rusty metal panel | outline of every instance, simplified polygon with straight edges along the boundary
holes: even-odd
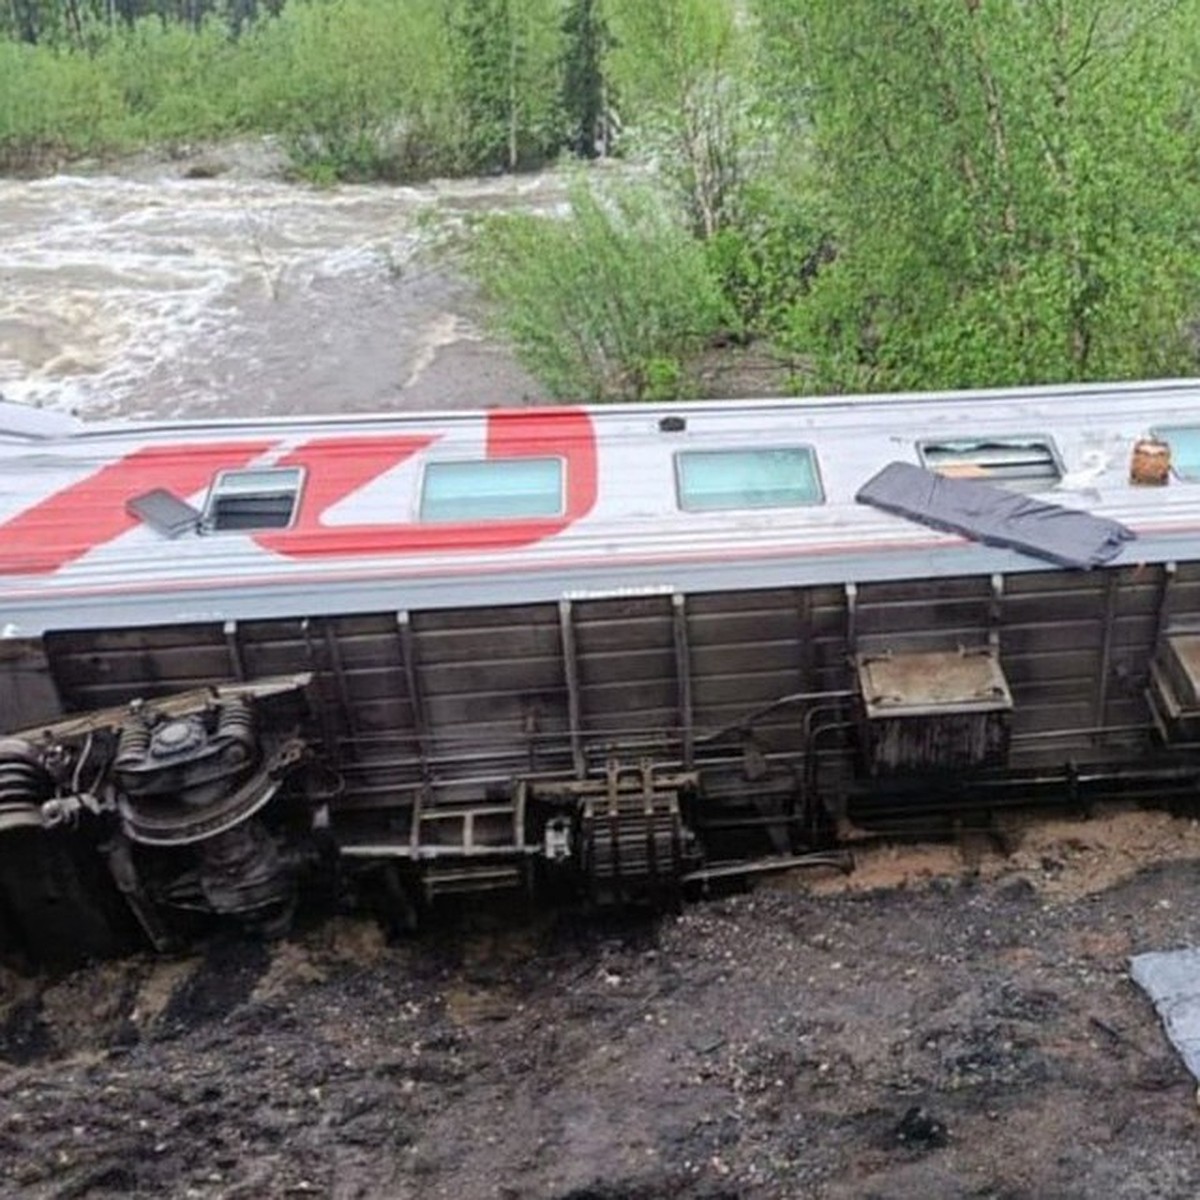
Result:
[[[1007,714],[950,714],[934,717],[884,720],[870,723],[867,743],[870,768],[874,774],[935,771],[940,773],[1002,765],[1007,760],[1010,736]]]
[[[47,657],[41,644],[35,641],[0,641],[0,733],[23,726],[54,719],[62,715],[63,709]]]
[[[1006,595],[1014,597],[1024,595],[1060,595],[1076,591],[1085,592],[1098,590],[1101,575],[1071,570],[1050,570],[1046,571],[1012,573],[1006,576]],[[1114,568],[1106,568],[1105,573]]]
[[[579,687],[580,725],[584,744],[601,751],[604,742],[615,737],[659,740],[665,752],[672,746],[681,746],[682,734],[679,712],[674,618],[670,594],[649,596],[581,601],[574,604],[573,621]]]
[[[672,681],[675,674],[675,656],[673,651],[665,648],[657,648],[650,650],[638,650],[583,653],[581,676],[585,686],[618,685],[624,683]]]
[[[1182,705],[1189,709],[1200,707],[1200,634],[1170,633],[1164,641],[1160,661]]]
[[[1043,653],[1004,654],[1004,671],[1014,697],[1018,697],[1024,687],[1066,680],[1076,682],[1094,679],[1099,664],[1099,652],[1097,648],[1065,648],[1059,651],[1051,651]]]
[[[1049,733],[1072,734],[1072,738],[1057,738],[1052,741],[1060,763],[1075,758],[1076,747],[1090,745],[1101,746],[1095,735],[1092,703],[1086,691],[1080,698],[1051,703],[1021,704],[1013,712],[1012,731],[1014,739],[1030,736],[1040,738]]]
[[[644,601],[641,608],[631,608],[628,602],[574,602],[576,634],[579,652],[588,656],[615,653],[655,650],[666,651],[671,642],[670,613],[663,599],[648,605]]]
[[[695,651],[732,642],[751,643],[759,639],[784,640],[794,636],[796,631],[796,610],[794,606],[788,609],[765,609],[758,607],[753,596],[748,596],[744,609],[730,612],[689,612],[689,641]]]
[[[688,599],[688,638],[690,650],[692,710],[698,735],[709,736],[743,723],[752,715],[753,738],[760,752],[798,752],[802,749],[803,729],[794,707],[760,712],[787,694],[816,690],[821,686],[814,668],[813,623],[818,598],[839,604],[842,595],[830,589],[782,589],[751,593],[724,593]],[[829,622],[829,629],[839,631],[843,623],[839,616]]]
[[[455,661],[426,663],[422,671],[422,681],[426,696],[455,695],[490,689],[496,679],[501,679],[514,689],[536,690],[555,689],[562,685],[562,659],[557,655],[489,659],[466,662]]]
[[[989,650],[974,652],[927,652],[881,656],[862,655],[858,661],[859,679],[867,714],[870,719],[904,716],[938,715],[948,712],[974,712],[1012,709],[1012,699],[997,657]]]
[[[136,651],[110,650],[56,657],[57,675],[64,689],[130,684],[135,690],[148,680],[163,679],[195,681],[223,677],[228,673],[230,660],[226,645],[192,645],[177,647],[144,647]],[[289,665],[282,673],[293,670]]]
[[[935,651],[880,656],[860,655],[856,663],[863,707],[862,740],[869,770],[873,773],[969,769],[1002,764],[1008,755],[1013,700],[996,654],[988,649],[973,652]]]
[[[1167,741],[1192,741],[1200,739],[1200,633],[1177,632],[1168,633],[1162,641],[1151,665],[1148,692],[1149,701],[1160,733]]]
[[[137,697],[149,698],[230,681],[230,656],[221,624],[207,624],[175,627],[153,627],[137,630],[50,634],[44,638],[45,651],[67,711],[76,711],[122,703]]]
[[[802,630],[794,628],[793,636],[787,639],[764,638],[758,641],[735,641],[723,644],[713,643],[702,648],[692,648],[691,654],[693,670],[697,676],[717,676],[735,674],[745,670],[766,670],[779,669],[800,659]]]

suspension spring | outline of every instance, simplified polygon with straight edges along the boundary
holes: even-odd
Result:
[[[248,702],[237,696],[223,702],[220,706],[216,735],[220,739],[226,738],[240,743],[249,750],[254,749],[256,742],[253,712]]]
[[[20,739],[0,739],[0,805],[36,804],[49,795],[52,789],[52,782],[32,747]]]
[[[123,768],[135,767],[143,762],[148,755],[151,739],[151,730],[145,721],[139,716],[134,716],[121,727],[114,762],[114,766],[119,770]]]
[[[31,745],[19,739],[0,739],[0,833],[10,830],[36,827],[41,824],[40,806],[53,792],[53,781]]]

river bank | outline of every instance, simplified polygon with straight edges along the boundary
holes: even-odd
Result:
[[[27,180],[0,179],[0,274],[6,285],[0,308],[0,391],[11,398],[76,412],[89,419],[122,416],[197,417],[446,408],[535,403],[551,399],[543,385],[518,363],[510,346],[493,336],[475,287],[439,245],[443,231],[491,212],[557,213],[579,171],[569,167],[527,174],[436,181],[418,186],[354,185],[320,188],[287,180],[286,158],[272,140],[250,139],[73,164],[72,173]],[[696,364],[697,390],[712,396],[787,394],[788,370],[759,348],[731,346],[711,351]]]

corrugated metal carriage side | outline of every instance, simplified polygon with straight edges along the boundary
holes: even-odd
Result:
[[[849,831],[928,832],[1045,796],[1080,803],[1114,792],[1191,798],[1200,775],[1200,508],[1182,475],[1152,498],[1125,483],[1131,444],[1153,426],[1185,427],[1194,398],[1186,385],[1147,385],[1076,396],[1061,391],[813,404],[692,405],[571,415],[571,450],[554,445],[554,417],[508,424],[475,413],[431,434],[425,416],[328,425],[24,435],[10,458],[30,474],[51,463],[45,495],[25,481],[0,485],[0,569],[6,526],[39,552],[39,569],[0,574],[0,939],[43,956],[107,951],[131,931],[164,948],[216,917],[276,929],[306,895],[347,896],[381,906],[403,923],[443,895],[562,889],[605,900],[671,900],[696,882],[803,861]],[[1032,474],[1038,492],[1082,469],[1092,474],[1059,498],[1130,522],[1141,536],[1110,567],[1080,572],[965,542],[853,505],[854,488],[892,458],[930,456],[943,469],[986,447],[984,470]],[[139,455],[138,488],[171,472],[143,471],[147,444],[267,446],[245,464],[204,463],[204,485],[173,496],[196,520],[168,539],[116,484],[103,542],[37,536],[31,513],[67,514],[64,493]],[[317,545],[347,527],[370,554],[291,554],[289,526]],[[459,515],[458,475],[470,506],[489,495],[502,525]],[[455,464],[440,477],[437,520],[424,500],[435,462]],[[345,447],[388,444],[369,472]],[[506,466],[474,477],[463,465],[496,457]],[[384,520],[364,502],[403,493]],[[595,431],[595,460],[578,452],[583,428]],[[350,491],[316,475],[333,461]],[[336,461],[305,450],[338,443]]]

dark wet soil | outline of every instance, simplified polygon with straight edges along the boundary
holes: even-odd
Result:
[[[1200,1194],[1200,1123],[1194,1087],[1126,973],[1130,953],[1200,940],[1200,862],[1146,867],[1125,882],[1083,896],[1050,895],[1028,871],[986,879],[969,870],[904,887],[826,895],[780,889],[696,904],[675,917],[595,923],[567,915],[491,930],[473,921],[390,947],[370,923],[339,919],[271,947],[226,940],[187,960],[109,963],[53,981],[9,981],[0,1040],[0,1193],[25,1197],[372,1197],[471,1200],[758,1200],[762,1198],[1190,1198]]]

